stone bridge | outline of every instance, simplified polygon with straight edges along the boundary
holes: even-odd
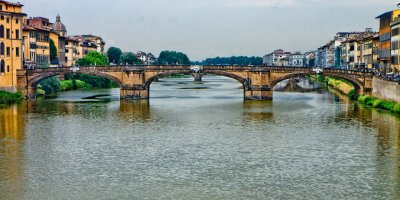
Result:
[[[236,80],[243,85],[244,94],[244,98],[250,100],[271,100],[273,96],[273,89],[276,84],[284,80],[305,75],[313,75],[318,74],[311,68],[286,67],[248,66],[203,66],[199,67],[185,66],[85,66],[78,69],[72,70],[74,68],[57,68],[35,69],[21,70],[17,71],[18,87],[28,98],[34,98],[36,95],[36,89],[41,80],[54,76],[59,76],[69,74],[85,74],[108,78],[119,84],[121,92],[121,99],[148,99],[151,83],[161,78],[179,74],[193,75],[199,81],[203,75],[210,74],[228,77]],[[372,84],[373,74],[368,72],[361,72],[348,70],[330,69],[325,69],[320,74],[324,76],[328,76],[340,78],[346,80],[354,85],[358,94],[369,94],[372,90]]]

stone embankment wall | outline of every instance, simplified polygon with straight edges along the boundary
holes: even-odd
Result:
[[[400,102],[400,87],[399,83],[388,81],[387,81],[374,77],[373,80],[373,88],[372,95],[377,98],[390,101]]]

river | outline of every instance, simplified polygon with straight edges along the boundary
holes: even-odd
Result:
[[[281,86],[281,91],[275,91],[273,102],[244,101],[240,84],[228,78],[209,76],[201,84],[193,83],[192,78],[164,79],[151,85],[151,99],[147,101],[119,101],[119,89],[65,92],[55,99],[29,101],[22,104],[0,109],[0,199],[10,200],[19,199],[400,199],[400,118],[389,113],[363,107],[332,91],[313,87],[305,90],[294,87]],[[95,95],[101,95],[96,98],[82,99]],[[305,82],[306,86],[315,84]]]

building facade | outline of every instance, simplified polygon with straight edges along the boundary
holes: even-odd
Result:
[[[287,52],[281,49],[278,49],[271,53],[264,56],[263,59],[263,64],[269,66],[283,66],[288,63],[286,58],[292,53],[288,52]]]
[[[305,59],[304,54],[303,54],[299,52],[295,52],[295,53],[289,55],[288,58],[288,63],[289,61],[288,65],[294,67],[304,67],[304,61]]]
[[[65,56],[66,66],[74,66],[76,61],[79,59],[79,54],[78,50],[79,46],[79,40],[73,37],[68,37],[66,38],[65,47]]]
[[[40,67],[49,67],[50,63],[50,46],[49,37],[50,31],[29,26],[24,26],[23,30],[24,38],[24,54],[23,52],[24,67],[30,69]]]
[[[391,24],[394,20],[395,18],[399,16],[400,12],[400,9],[396,9],[398,10],[395,10],[384,13],[376,18],[377,19],[379,20],[379,58],[378,56],[379,63],[379,67],[382,74],[386,74],[392,72],[393,68],[391,66],[391,42],[392,44],[391,37]]]
[[[27,14],[22,13],[22,9],[23,5],[19,3],[12,3],[5,1],[0,1],[0,89],[3,90],[14,92],[17,90],[17,78],[16,74],[18,69],[22,69],[23,65],[22,47],[23,39],[23,21]]]
[[[61,19],[59,15],[58,15],[56,19],[56,23],[51,23],[49,19],[42,17],[32,17],[26,20],[25,25],[28,26],[32,27],[39,30],[44,30],[49,31],[49,37],[50,39],[54,44],[56,48],[56,54],[55,58],[50,59],[50,63],[54,66],[64,66],[65,64],[65,36],[67,33],[65,25],[61,22]]]

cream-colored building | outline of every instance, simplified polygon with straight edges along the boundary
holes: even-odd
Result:
[[[66,66],[73,66],[75,63],[79,58],[79,54],[78,50],[79,46],[79,40],[74,37],[67,37],[65,43],[65,56]]]
[[[22,9],[23,5],[19,3],[13,3],[5,1],[0,1],[0,90],[4,90],[14,92],[17,90],[17,78],[16,74],[18,69],[22,69],[23,63],[22,49],[23,37],[23,20],[26,16],[26,14],[22,13]]]

